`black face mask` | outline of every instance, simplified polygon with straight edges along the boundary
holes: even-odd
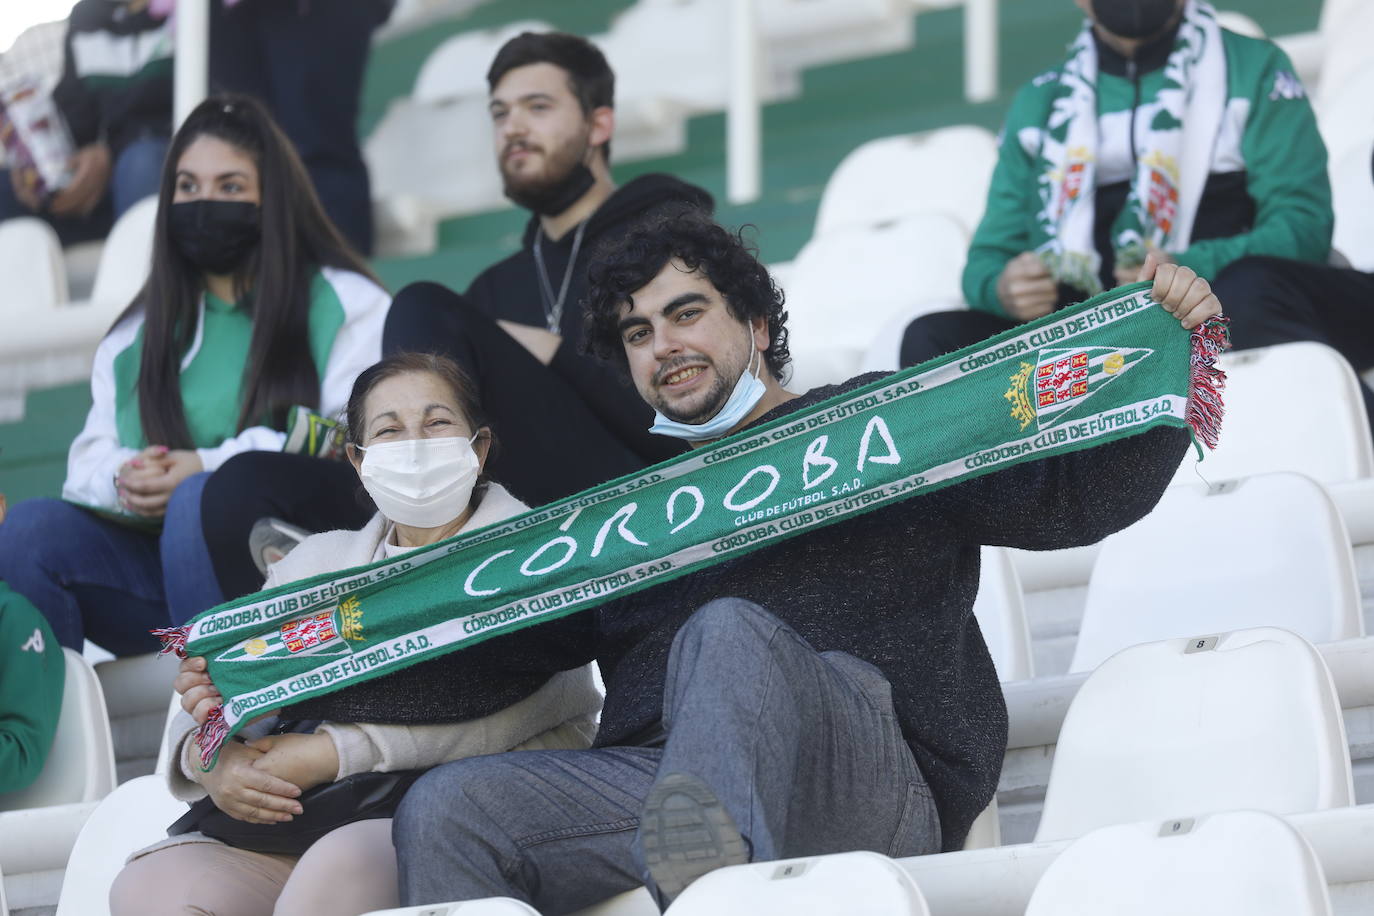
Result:
[[[169,224],[172,239],[178,250],[201,270],[211,274],[230,275],[240,269],[260,240],[260,207],[256,204],[248,202],[210,200],[197,200],[171,204]]]
[[[578,162],[562,178],[550,183],[532,187],[516,188],[507,183],[504,190],[507,197],[517,205],[540,215],[554,216],[566,210],[595,185],[595,176],[585,164]]]
[[[1103,29],[1121,38],[1134,39],[1147,39],[1162,34],[1179,8],[1176,0],[1093,0],[1092,7],[1095,20]]]

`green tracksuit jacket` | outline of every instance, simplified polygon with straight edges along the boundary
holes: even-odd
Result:
[[[1271,42],[1244,37],[1222,29],[1228,79],[1228,96],[1222,129],[1189,247],[1175,258],[1209,280],[1228,264],[1247,255],[1270,255],[1320,262],[1328,258],[1333,222],[1326,152],[1310,105],[1285,53]],[[974,235],[963,277],[963,292],[969,307],[1005,316],[996,292],[997,280],[1007,261],[1047,240],[1034,218],[1040,206],[1035,169],[1038,130],[1047,122],[1060,83],[1057,67],[1035,78],[1018,92],[1008,112],[984,216]],[[1163,83],[1167,47],[1135,66],[1099,42],[1098,115],[1104,150],[1111,131],[1125,132],[1133,109],[1153,99]],[[1099,168],[1097,201],[1100,220],[1112,177]],[[1113,254],[1099,244],[1106,274],[1109,278]],[[1125,184],[1109,205],[1113,217],[1124,199]]]

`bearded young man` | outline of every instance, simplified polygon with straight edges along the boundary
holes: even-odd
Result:
[[[961,848],[971,823],[995,795],[1008,725],[997,675],[972,612],[982,543],[1048,549],[1093,542],[1147,514],[1168,485],[1190,439],[1186,430],[1166,426],[1082,451],[1031,461],[763,547],[550,625],[566,629],[565,657],[541,659],[553,670],[597,659],[607,690],[595,747],[582,751],[531,751],[468,759],[431,770],[412,787],[393,822],[404,902],[410,905],[501,896],[520,898],[546,914],[567,913],[644,883],[666,904],[701,874],[723,865],[864,849],[901,857]],[[660,434],[698,445],[771,421],[876,380],[877,373],[795,395],[780,382],[789,358],[781,295],[743,242],[699,212],[683,211],[648,220],[599,254],[590,267],[587,338],[593,349],[627,369]],[[1154,280],[1153,296],[1190,329],[1220,310],[1207,284],[1188,269],[1149,260],[1139,278]]]
[[[709,194],[666,175],[645,175],[617,188],[610,173],[609,158],[614,125],[614,76],[600,50],[581,37],[558,33],[524,33],[501,47],[488,72],[494,148],[508,198],[531,213],[520,251],[482,272],[462,297],[435,283],[416,283],[397,294],[385,329],[384,351],[438,351],[456,360],[475,379],[501,448],[489,472],[529,505],[540,505],[678,453],[678,445],[647,433],[649,410],[626,395],[624,374],[581,353],[582,306],[589,252],[645,212],[670,203],[710,208]]]

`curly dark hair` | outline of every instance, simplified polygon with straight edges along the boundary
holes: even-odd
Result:
[[[743,231],[732,233],[715,222],[707,213],[695,207],[671,207],[652,214],[631,225],[624,234],[603,241],[590,260],[587,297],[584,308],[584,350],[604,359],[627,363],[619,327],[622,305],[633,304],[632,293],[648,284],[672,259],[680,260],[688,269],[702,273],[722,296],[731,315],[744,322],[763,316],[767,321],[770,344],[763,357],[771,373],[779,380],[790,359],[783,294],[756,255],[758,250],[745,239]]]

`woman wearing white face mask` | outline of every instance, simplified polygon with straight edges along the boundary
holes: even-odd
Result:
[[[226,743],[216,767],[203,773],[195,761],[191,716],[180,716],[172,737],[179,752],[167,778],[174,794],[189,802],[208,794],[219,810],[238,820],[289,831],[303,791],[359,773],[423,769],[463,757],[527,748],[579,748],[589,746],[600,701],[590,669],[520,672],[473,652],[442,657],[335,693],[252,724],[248,743]],[[451,361],[431,355],[401,354],[384,360],[359,375],[347,407],[348,456],[379,512],[362,530],[314,534],[269,570],[266,587],[370,563],[495,523],[525,510],[525,506],[479,474],[493,443],[469,383]],[[231,847],[196,832],[177,835],[135,855],[111,888],[113,914],[203,912],[225,914],[358,914],[399,905],[389,817],[351,822],[324,835],[299,857]],[[176,683],[184,709],[199,721],[220,698],[205,673],[203,658],[183,661]],[[283,721],[322,720],[308,732],[267,734]]]

